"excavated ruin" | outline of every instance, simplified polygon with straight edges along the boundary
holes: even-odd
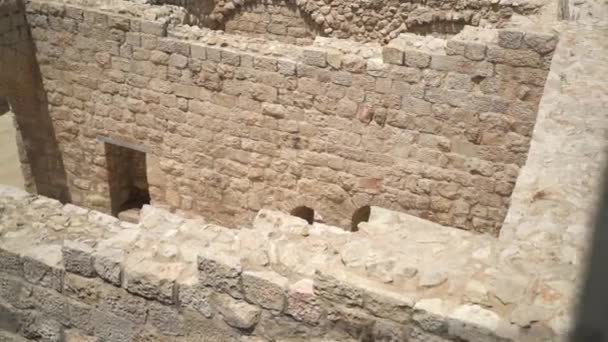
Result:
[[[0,340],[85,341],[548,341],[563,339],[568,332],[599,174],[604,162],[608,109],[608,25],[599,19],[608,6],[591,2],[479,1],[234,1],[0,0],[0,113],[14,112],[27,191],[0,186]]]

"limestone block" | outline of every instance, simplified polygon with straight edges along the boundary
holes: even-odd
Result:
[[[167,35],[167,22],[154,21],[142,20],[141,23],[141,29],[142,33],[150,34],[155,36],[164,37]]]
[[[31,283],[55,289],[60,292],[62,287],[64,270],[61,266],[61,245],[42,245],[33,247],[25,252],[22,258],[23,264],[24,278]]]
[[[360,340],[365,336],[369,336],[373,335],[372,329],[376,319],[372,316],[359,309],[336,304],[335,304],[328,307],[327,319],[340,329],[344,331],[349,335],[359,340]]]
[[[232,298],[228,295],[216,293],[212,296],[212,301],[216,310],[220,313],[226,323],[232,327],[240,329],[250,329],[258,323],[261,310],[258,308],[243,301]]]
[[[279,59],[278,62],[277,66],[278,72],[286,76],[295,76],[296,74],[296,63],[293,62],[288,60],[283,60]]]
[[[535,51],[543,55],[553,51],[558,43],[558,36],[552,34],[530,33],[526,33],[523,40],[526,47]]]
[[[87,244],[81,242],[65,240],[62,248],[62,252],[64,267],[66,271],[88,277],[94,277],[96,274],[93,264],[93,249]]]
[[[129,320],[129,321],[141,324],[145,323],[147,308],[147,301],[140,297],[133,295],[125,290],[111,285],[104,284],[99,287],[99,293],[100,303],[98,307],[104,311]]]
[[[25,319],[21,328],[21,334],[28,339],[35,339],[43,341],[62,341],[62,327],[60,323],[54,320],[42,316],[38,314],[32,314],[26,321]]]
[[[410,320],[414,303],[413,297],[396,292],[382,289],[379,285],[371,287],[372,284],[368,284],[363,293],[363,307],[375,316],[384,318],[401,323],[406,323]]]
[[[382,50],[383,62],[389,64],[402,65],[404,64],[404,60],[405,54],[403,50],[395,46],[388,45],[382,48]]]
[[[236,298],[242,298],[242,292],[240,275],[242,271],[242,266],[238,257],[227,255],[225,252],[216,250],[205,250],[198,255],[198,264],[200,280],[203,285],[210,286],[216,290],[222,292],[227,293]]]
[[[498,33],[498,46],[509,49],[518,49],[521,47],[524,34],[523,32],[516,31],[500,30]]]
[[[461,73],[476,75],[480,76],[489,77],[494,74],[494,68],[493,64],[484,61],[480,62],[472,61],[462,56],[456,55],[449,56],[439,55],[433,55],[431,60],[430,67],[432,69],[440,71],[453,71]],[[518,51],[517,49],[512,51]]]
[[[494,46],[490,46],[487,51],[487,60],[491,62],[505,64],[518,67],[540,67],[542,64],[541,56],[537,52],[530,50],[526,50],[506,49]]]
[[[176,336],[180,336],[186,334],[186,324],[183,317],[176,308],[167,306],[153,301],[148,303],[148,311],[147,322],[156,328],[165,335]]]
[[[464,56],[466,48],[466,42],[459,40],[453,39],[449,39],[451,40],[447,40],[445,50],[447,55],[460,55]]]
[[[240,64],[240,56],[238,53],[231,51],[222,49],[220,53],[221,59],[221,63],[222,63],[234,66],[239,66]]]
[[[498,315],[494,312],[477,305],[469,304],[458,306],[448,316],[448,330],[449,334],[472,342],[495,341],[502,341],[501,337],[513,338],[518,336],[512,336],[518,332],[503,328],[504,323]]]
[[[104,341],[129,342],[133,341],[135,336],[140,329],[140,325],[130,321],[102,311],[94,308],[91,313],[93,326],[94,335]]]
[[[253,63],[254,68],[257,69],[266,71],[270,71],[274,72],[277,71],[277,60],[272,58],[262,57],[255,57]]]
[[[303,279],[290,285],[287,292],[287,305],[286,303],[285,313],[291,316],[295,319],[310,324],[318,324],[323,312],[317,297],[314,292],[313,283],[313,279]]]
[[[318,48],[307,47],[303,52],[302,59],[305,64],[321,67],[327,67],[327,54],[325,50]]]
[[[62,292],[66,295],[86,304],[93,305],[99,304],[100,298],[100,288],[103,283],[97,279],[87,278],[77,275],[69,273],[65,274],[63,288]]]
[[[396,324],[396,323],[384,320],[378,320],[373,324],[372,333],[372,337],[373,341],[409,341],[410,329],[408,325]]]
[[[272,271],[259,272],[249,271],[242,272],[242,283],[245,299],[264,308],[273,310],[282,311],[285,305],[285,294],[287,287],[288,279]]]
[[[414,308],[413,320],[415,321],[426,331],[437,334],[441,334],[447,331],[447,326],[446,313],[442,299],[436,298],[431,299],[423,299],[417,302]]]
[[[23,263],[21,259],[17,253],[14,253],[0,246],[0,268],[4,274],[5,273],[11,274],[17,276],[23,276]]]
[[[425,68],[430,65],[431,57],[429,54],[422,52],[410,49],[405,50],[405,65],[413,67],[421,68]]]
[[[127,291],[141,296],[145,298],[158,300],[162,303],[172,304],[174,301],[173,295],[174,291],[174,283],[184,266],[184,263],[168,263],[158,262],[147,259],[141,259],[137,258],[136,260],[127,260],[124,270],[124,286]]]
[[[352,282],[348,282],[349,275],[342,271],[338,271],[329,273],[326,271],[315,271],[314,284],[314,290],[317,295],[336,303],[363,307],[363,290],[352,285]]]
[[[212,290],[200,284],[197,277],[194,277],[183,280],[178,280],[177,284],[178,288],[178,300],[180,306],[190,308],[198,312],[209,319],[212,315],[212,310],[210,301],[210,297]]]
[[[32,307],[29,309],[33,308],[49,317],[51,317],[61,323],[67,324],[69,321],[68,311],[66,305],[68,298],[56,291],[47,289],[40,287],[33,287],[32,295]]]
[[[202,60],[206,60],[206,47],[201,45],[192,44],[191,47],[190,46],[192,58]]]
[[[487,47],[485,44],[473,43],[467,43],[465,47],[465,49],[464,56],[469,59],[471,60],[478,61],[484,60],[485,58],[486,51]]]
[[[118,286],[120,286],[122,282],[122,264],[125,258],[125,252],[119,248],[104,248],[95,250],[94,255],[93,266],[99,277],[112,284]]]

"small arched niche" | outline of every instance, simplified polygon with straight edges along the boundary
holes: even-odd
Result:
[[[352,216],[351,223],[351,231],[356,232],[354,231],[358,231],[358,227],[359,223],[364,222],[368,222],[370,217],[371,211],[371,207],[368,205],[361,207],[354,212]]]
[[[307,223],[312,225],[314,221],[315,211],[312,209],[306,206],[298,206],[290,211],[290,215],[298,217],[303,219],[308,222]]]

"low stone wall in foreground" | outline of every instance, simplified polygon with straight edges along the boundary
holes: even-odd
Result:
[[[206,223],[201,219],[187,220],[161,210],[145,206],[139,225],[122,222],[111,216],[4,187],[0,193],[0,330],[35,340],[58,341],[64,336],[94,341],[331,341],[532,341],[554,340],[566,331],[576,267],[557,258],[559,246],[541,251],[526,242],[512,243],[445,227],[409,216],[376,209],[369,222],[360,224],[358,232],[346,232],[338,228],[319,224],[309,225],[301,219],[265,209],[257,215],[252,229],[229,229]]]

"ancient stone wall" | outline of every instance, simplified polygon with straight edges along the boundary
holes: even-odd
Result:
[[[229,18],[224,18],[223,30],[227,32],[260,37],[265,39],[274,40],[300,45],[311,45],[315,37],[319,34],[317,26],[312,20],[302,14],[298,7],[287,2],[276,2],[269,3],[252,3],[232,13]]]
[[[187,220],[154,208],[144,208],[140,226],[122,222],[111,216],[6,188],[0,187],[0,330],[35,340],[66,341],[341,341],[403,341],[422,342],[473,341],[530,342],[559,340],[567,334],[568,306],[575,294],[573,282],[577,268],[559,257],[560,245],[546,246],[547,250],[539,250],[532,241],[501,242],[493,237],[447,228],[405,215],[378,216],[354,233],[316,223],[312,225],[283,213],[261,210],[250,228],[230,229],[196,220]]]
[[[352,213],[361,206],[374,205],[403,211],[447,225],[495,233],[502,223],[519,167],[524,162],[535,115],[556,38],[548,35],[510,31],[485,31],[468,30],[448,41],[404,35],[383,48],[322,38],[307,48],[220,34],[204,29],[168,25],[166,19],[150,20],[75,6],[33,1],[28,11],[53,118],[69,174],[71,192],[75,203],[109,212],[111,208],[103,143],[95,138],[103,136],[147,146],[150,192],[153,204],[184,212],[201,213],[231,227],[247,221],[264,206],[289,211],[300,204],[313,208],[323,221],[349,228]]]
[[[69,195],[66,183],[66,178],[60,151],[56,142],[53,124],[48,113],[48,109],[28,24],[25,15],[25,8],[22,1],[4,0],[0,2],[0,98],[6,99],[14,111],[20,137],[18,137],[20,156],[22,160],[27,161],[22,167],[27,189],[65,201],[69,201]]]
[[[360,0],[353,1],[289,0],[242,0],[228,1],[200,0],[160,0],[154,2],[161,4],[174,4],[184,7],[187,11],[188,23],[195,24],[216,29],[224,27],[229,28],[240,26],[242,31],[251,32],[254,26],[261,30],[276,30],[282,34],[272,31],[270,36],[284,41],[283,24],[269,27],[263,23],[272,16],[272,10],[262,14],[261,9],[278,7],[282,8],[287,7],[291,9],[286,12],[282,10],[282,15],[289,13],[289,18],[293,12],[308,24],[309,31],[325,36],[353,39],[359,41],[372,41],[385,43],[404,32],[411,32],[441,36],[450,36],[456,34],[466,25],[500,26],[508,22],[513,13],[528,14],[536,13],[542,3],[530,1],[513,2],[509,1],[494,2],[447,0],[420,2],[409,2],[394,0],[380,2]],[[292,29],[292,33],[302,31]],[[237,23],[230,22],[237,19]]]

